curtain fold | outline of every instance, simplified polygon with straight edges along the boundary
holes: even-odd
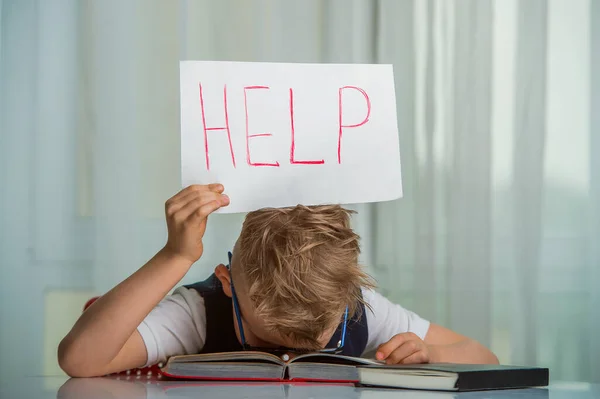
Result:
[[[600,0],[592,0],[590,6],[590,63],[591,74],[589,116],[590,114],[590,135],[589,158],[590,180],[590,194],[589,203],[592,204],[588,242],[591,253],[589,260],[590,275],[587,284],[590,295],[590,309],[596,309],[589,317],[589,332],[600,332],[600,291],[597,286],[600,281],[600,241],[600,186],[600,138],[600,90]],[[600,340],[592,338],[590,342],[591,364],[591,381],[600,382]]]
[[[519,40],[517,44],[515,79],[514,164],[513,168],[515,172],[512,188],[513,217],[512,228],[513,245],[515,257],[513,265],[514,270],[515,298],[512,324],[513,342],[511,358],[521,362],[531,362],[537,360],[537,348],[536,344],[537,326],[530,321],[536,319],[540,256],[542,233],[541,223],[543,198],[546,124],[546,86],[547,0],[535,0],[520,3],[518,9],[518,24]]]

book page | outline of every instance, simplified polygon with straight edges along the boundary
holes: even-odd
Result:
[[[187,355],[175,356],[169,359],[168,364],[176,363],[199,362],[234,362],[238,361],[251,362],[253,361],[258,362],[264,362],[275,363],[283,366],[285,363],[278,356],[264,352],[246,351],[240,351],[236,352],[213,353],[207,354]]]
[[[295,357],[287,363],[297,362],[326,363],[336,364],[355,365],[385,365],[384,362],[372,359],[331,354],[321,353],[309,353],[311,354],[306,354]]]

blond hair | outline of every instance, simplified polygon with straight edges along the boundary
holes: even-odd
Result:
[[[320,339],[325,331],[339,324],[344,310],[348,305],[349,317],[359,314],[363,301],[361,288],[374,288],[373,280],[363,271],[357,261],[360,253],[359,236],[350,228],[350,216],[352,212],[337,205],[299,206],[286,208],[267,208],[252,212],[247,215],[238,241],[236,257],[238,261],[232,272],[237,275],[239,269],[247,293],[254,307],[255,315],[263,320],[266,330],[287,338],[307,349],[318,349]]]

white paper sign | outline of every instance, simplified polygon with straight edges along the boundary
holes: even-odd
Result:
[[[250,211],[265,207],[303,205],[361,203],[392,200],[402,196],[401,171],[392,65],[358,65],[182,61],[180,65],[181,93],[181,161],[183,185],[222,183],[232,203],[220,211],[226,213]]]

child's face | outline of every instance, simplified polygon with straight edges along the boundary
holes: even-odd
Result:
[[[281,348],[279,347],[302,349],[302,345],[299,345],[288,337],[278,335],[271,332],[266,329],[262,320],[255,316],[253,305],[247,295],[246,289],[241,282],[234,281],[234,288],[238,302],[243,331],[247,345],[254,347],[273,348]],[[215,270],[216,275],[220,280],[223,286],[223,291],[227,296],[232,297],[231,284],[231,275],[228,269],[223,265],[219,265]],[[332,328],[324,332],[320,341],[321,347],[325,347],[334,333],[337,326],[333,326]],[[237,321],[234,308],[232,305],[233,318],[237,337],[242,345],[240,330]],[[235,246],[234,249],[231,268],[238,267],[237,263],[238,259],[235,254]]]

